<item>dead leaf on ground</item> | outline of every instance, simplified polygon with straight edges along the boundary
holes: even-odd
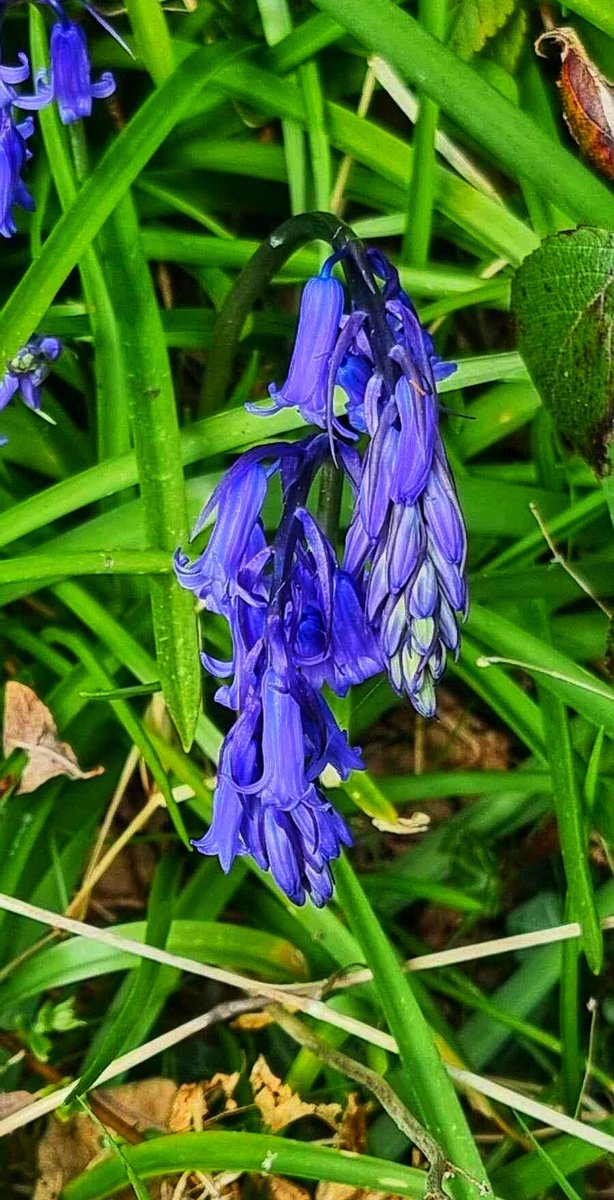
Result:
[[[362,1153],[366,1152],[367,1110],[367,1105],[359,1102],[358,1093],[352,1092],[348,1095],[340,1126],[336,1132],[334,1142],[338,1148],[357,1153]]]
[[[398,1200],[398,1195],[367,1191],[349,1186],[327,1181],[318,1182],[313,1200]]]
[[[221,1091],[225,1100],[223,1111],[232,1112],[238,1107],[232,1095],[240,1079],[240,1072],[230,1074],[218,1073],[210,1080],[204,1083],[190,1083],[181,1085],[175,1095],[167,1127],[172,1132],[202,1131],[204,1123],[210,1112],[210,1098]]]
[[[268,1195],[270,1200],[310,1200],[310,1193],[305,1187],[282,1176],[271,1176],[266,1181]]]
[[[38,1149],[39,1178],[32,1200],[58,1200],[65,1185],[103,1154],[100,1127],[86,1116],[80,1114],[60,1123],[55,1116],[51,1117]],[[98,1094],[107,1106],[141,1132],[153,1127],[167,1128],[173,1100],[177,1089],[176,1084],[160,1077],[114,1088],[100,1090]],[[133,1191],[129,1189],[118,1195],[117,1200],[134,1200]],[[151,1195],[159,1198],[160,1186]]]
[[[10,1092],[0,1093],[0,1119],[7,1117],[33,1102],[34,1096],[31,1092],[25,1091],[14,1091]]]
[[[254,1065],[250,1077],[250,1081],[254,1094],[254,1100],[263,1120],[272,1132],[276,1132],[303,1117],[314,1116],[322,1120],[333,1129],[337,1129],[342,1115],[342,1108],[338,1103],[318,1104],[304,1101],[276,1076],[271,1071],[264,1057],[260,1056]]]
[[[62,774],[74,780],[87,779],[101,774],[105,769],[100,766],[88,771],[82,771],[71,747],[57,739],[57,727],[49,710],[30,688],[12,679],[5,685],[5,695],[3,737],[3,753],[6,758],[16,749],[25,749],[29,757],[18,787],[18,794],[31,793],[48,780]]]

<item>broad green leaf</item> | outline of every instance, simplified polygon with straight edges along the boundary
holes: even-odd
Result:
[[[189,956],[197,961],[251,971],[269,980],[305,979],[306,966],[303,954],[286,940],[256,929],[204,921],[174,920],[171,927],[166,947],[170,953]],[[4,1012],[18,1007],[28,998],[54,987],[62,987],[105,974],[137,968],[140,960],[137,956],[112,946],[78,937],[43,950],[14,972],[0,991],[0,1007]],[[129,937],[136,941],[146,941],[146,923],[141,921],[115,926],[113,930],[117,935]]]
[[[596,228],[583,228],[546,239],[540,248],[527,258],[517,272],[512,286],[512,305],[518,321],[519,348],[535,385],[557,428],[599,473],[605,470],[614,414],[614,364],[612,346],[614,327],[614,232]]]
[[[528,12],[523,6],[515,8],[507,22],[487,44],[485,51],[489,59],[500,64],[509,74],[514,75],[517,69],[520,57],[526,42],[528,30]]]
[[[506,23],[515,8],[516,0],[457,0],[452,7],[449,37],[449,46],[461,58],[467,60],[482,49],[488,40],[494,36]]]

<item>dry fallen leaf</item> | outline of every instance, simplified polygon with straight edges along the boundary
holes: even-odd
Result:
[[[405,836],[416,835],[427,831],[430,824],[430,818],[428,814],[421,812],[416,812],[408,817],[399,817],[396,822],[390,822],[377,818],[372,819],[373,826],[381,832]]]
[[[0,1119],[5,1118],[31,1103],[35,1097],[34,1094],[28,1091],[15,1091],[11,1092],[0,1093]]]
[[[169,1130],[175,1132],[202,1131],[205,1119],[209,1114],[209,1097],[221,1091],[225,1099],[224,1112],[233,1112],[237,1106],[233,1093],[239,1081],[240,1075],[238,1071],[231,1074],[218,1073],[205,1083],[188,1083],[180,1086],[175,1096],[168,1124]]]
[[[561,69],[558,85],[560,89],[564,116],[571,133],[585,155],[607,178],[614,179],[614,86],[601,73],[589,57],[574,28],[562,27],[549,30],[540,36],[535,45],[538,54],[543,55],[542,46],[548,42],[554,42],[561,50]]]
[[[277,1132],[300,1118],[307,1116],[316,1116],[334,1129],[338,1126],[342,1112],[340,1104],[317,1104],[304,1101],[285,1084],[273,1074],[263,1056],[260,1056],[254,1065],[250,1077],[250,1081],[254,1094],[254,1100],[263,1120],[272,1132]]]
[[[232,1028],[242,1030],[253,1031],[265,1028],[275,1023],[271,1015],[265,1011],[260,1012],[246,1013],[240,1016],[231,1022]]]
[[[88,771],[82,771],[73,750],[68,744],[60,742],[57,737],[57,727],[49,710],[30,688],[13,680],[6,683],[5,692],[3,739],[3,753],[6,758],[16,749],[25,749],[29,756],[17,792],[23,794],[32,792],[48,780],[60,775],[65,775],[74,780],[91,778],[102,773],[105,769],[100,766]]]
[[[267,1189],[270,1200],[310,1200],[310,1193],[306,1188],[282,1176],[270,1176],[266,1181]]]
[[[39,1178],[32,1200],[57,1200],[66,1184],[106,1151],[101,1151],[101,1129],[85,1115],[80,1114],[61,1122],[55,1116],[51,1118],[38,1149]],[[153,1127],[166,1128],[177,1087],[172,1081],[159,1078],[103,1090],[98,1093],[105,1104],[138,1130],[144,1131]],[[135,1200],[130,1188],[118,1195],[117,1200]],[[159,1196],[160,1190],[157,1184],[153,1195]]]

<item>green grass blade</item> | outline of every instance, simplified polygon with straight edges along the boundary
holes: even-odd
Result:
[[[536,678],[542,686],[597,726],[603,725],[607,735],[614,738],[614,690],[597,677],[576,664],[554,647],[498,614],[474,604],[468,624],[471,634],[496,654],[520,661],[536,669]]]
[[[99,458],[113,457],[130,449],[127,389],[121,339],[103,267],[96,246],[92,245],[85,250],[79,264],[95,348],[97,413],[97,437]],[[66,132],[62,125],[55,104],[41,110],[40,123],[43,140],[54,183],[64,213],[70,208],[78,195],[78,182],[66,141]],[[33,6],[30,10],[30,31],[33,69],[48,69],[47,33],[41,12]]]
[[[155,83],[160,84],[172,73],[174,65],[173,48],[164,14],[159,0],[127,0],[127,8],[139,56]]]
[[[582,929],[582,944],[589,964],[594,973],[599,973],[603,960],[603,938],[597,913],[588,857],[588,850],[585,823],[567,712],[564,702],[546,689],[538,677],[537,688],[543,722],[545,747],[549,758],[552,777],[552,788],[569,899],[570,919],[578,921]],[[547,612],[542,602],[532,601],[527,606],[527,617],[533,618],[534,626],[546,641],[550,640]]]
[[[431,1032],[414,995],[410,980],[404,972],[361,887],[345,856],[336,864],[335,875],[338,900],[373,972],[374,982],[389,1028],[397,1042],[405,1073],[405,1099],[409,1093],[411,1107],[419,1109],[415,1115],[422,1119],[449,1159],[478,1179],[484,1178],[484,1169],[456,1093],[435,1046]],[[474,1190],[462,1180],[456,1180],[455,1194],[470,1197]]]
[[[433,210],[435,195],[435,170],[436,162],[435,141],[439,118],[439,106],[426,95],[421,95],[419,112],[415,127],[413,142],[414,150],[408,200],[407,223],[402,244],[402,259],[415,267],[425,266],[428,260],[433,218]],[[419,19],[425,30],[441,41],[445,39],[447,18],[447,0],[421,0],[419,7]]]
[[[0,362],[10,360],[37,326],[61,286],[137,176],[177,123],[189,114],[195,97],[202,91],[217,72],[240,52],[233,46],[213,46],[194,52],[141,107],[126,127],[114,140],[68,210],[59,220],[44,245],[40,255],[30,266],[6,303],[0,315]]]
[[[168,1135],[124,1150],[124,1155],[142,1179],[191,1170],[210,1172],[218,1170],[244,1171],[342,1183],[354,1188],[397,1193],[420,1200],[424,1190],[424,1172],[364,1155],[350,1155],[338,1150],[274,1136],[244,1132],[215,1132]],[[122,1163],[110,1158],[69,1183],[64,1190],[65,1200],[101,1200],[126,1186]]]
[[[162,967],[151,960],[142,959],[134,970],[130,987],[119,1010],[113,1013],[113,1021],[98,1041],[93,1053],[88,1056],[82,1070],[78,1084],[69,1098],[68,1103],[87,1092],[113,1059],[120,1055],[130,1041],[136,1018],[147,1006],[148,1000],[156,985]],[[149,945],[165,950],[172,920],[172,904],[176,888],[177,861],[167,854],[159,861],[153,880],[149,897],[144,941]]]
[[[115,255],[111,266],[118,322],[122,331],[130,388],[130,416],[145,516],[146,535],[150,548],[167,552],[170,558],[185,536],[187,520],[178,423],[171,370],[152,279],[140,242],[139,226],[131,198],[127,195],[118,206],[112,225]],[[179,587],[173,575],[150,578],[150,591],[158,673],[165,701],[185,748],[191,746],[200,705],[201,687],[198,636],[192,595]]]
[[[559,203],[579,220],[610,228],[614,223],[614,200],[607,188],[568,151],[553,141],[524,113],[428,33],[406,11],[401,11],[389,0],[314,0],[318,7],[341,24],[369,50],[385,59],[409,82],[420,87],[481,146],[491,153],[512,178],[526,177],[546,196],[556,195]]]
[[[128,575],[169,574],[172,568],[168,555],[159,551],[100,551],[60,555],[43,553],[18,557],[0,561],[0,584],[29,581],[40,583],[46,580],[75,575]]]

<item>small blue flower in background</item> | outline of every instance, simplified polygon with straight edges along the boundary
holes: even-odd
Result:
[[[115,90],[115,80],[110,72],[104,72],[98,82],[92,82],[90,58],[86,36],[81,26],[65,18],[53,25],[50,36],[51,88],[62,122],[67,125],[89,116],[92,110],[92,100],[109,97]]]
[[[22,170],[32,155],[26,144],[34,131],[33,119],[29,117],[21,122],[16,122],[13,116],[13,107],[34,110],[47,104],[51,97],[50,88],[44,86],[39,77],[37,94],[20,97],[14,85],[24,82],[29,76],[30,70],[26,54],[19,54],[19,66],[11,67],[0,65],[0,234],[8,239],[17,231],[12,209],[17,205],[28,211],[34,210],[34,202],[22,178]]]
[[[44,382],[49,374],[50,366],[60,355],[62,348],[61,342],[57,338],[38,335],[30,339],[7,365],[7,370],[0,384],[0,411],[4,409],[18,393],[26,406],[35,411],[41,412],[42,390]],[[7,438],[1,438],[0,444],[6,444]]]

